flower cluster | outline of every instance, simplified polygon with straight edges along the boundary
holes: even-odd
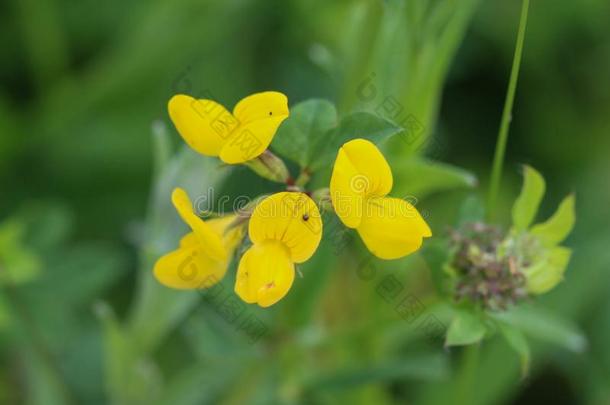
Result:
[[[499,250],[505,237],[505,233],[498,227],[479,222],[465,224],[461,228],[451,232],[451,244],[455,252],[448,268],[451,274],[456,277],[455,296],[458,301],[466,299],[480,303],[483,307],[494,310],[506,309],[509,305],[514,304],[525,298],[527,294],[525,286],[526,280],[522,272],[517,266],[513,256],[499,254]]]
[[[469,224],[452,232],[453,255],[446,267],[455,280],[454,294],[458,300],[466,299],[492,310],[505,309],[509,306],[531,295],[542,294],[552,289],[563,279],[563,275],[570,259],[571,250],[559,244],[571,233],[575,220],[573,195],[566,197],[553,216],[543,223],[532,225],[545,191],[545,183],[543,177],[533,168],[525,166],[523,188],[512,209],[512,226],[508,232],[501,231],[498,227],[480,222]]]
[[[180,240],[179,248],[161,257],[155,265],[154,274],[159,282],[171,288],[186,289],[207,288],[222,280],[238,245],[245,241],[252,242],[239,261],[234,291],[243,301],[265,307],[273,305],[287,294],[295,279],[295,265],[307,261],[315,252],[321,240],[323,226],[320,211],[310,195],[328,194],[333,209],[345,226],[356,230],[369,250],[380,259],[399,259],[420,249],[424,238],[432,236],[430,228],[413,205],[399,198],[388,197],[393,185],[391,169],[381,152],[372,142],[359,138],[348,141],[340,147],[334,165],[330,182],[330,190],[310,192],[293,183],[282,160],[267,149],[279,127],[290,116],[286,96],[277,92],[263,92],[246,97],[237,104],[231,114],[221,105],[211,100],[198,100],[186,95],[176,95],[170,101],[168,107],[170,117],[180,135],[193,150],[207,156],[217,156],[227,164],[246,164],[256,172],[273,180],[285,182],[287,191],[276,193],[261,199],[249,213],[234,214],[205,221],[196,213],[186,192],[178,188],[173,191],[172,201],[181,218],[192,230]]]

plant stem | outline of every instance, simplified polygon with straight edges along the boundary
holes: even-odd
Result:
[[[296,180],[295,181],[295,186],[302,188],[304,188],[310,180],[311,178],[311,174],[308,169],[304,168],[300,173]]]
[[[487,215],[488,220],[492,221],[494,218],[500,183],[510,123],[512,118],[512,110],[522,55],[529,5],[529,0],[523,0],[518,33],[512,67],[498,136],[493,164],[488,198]]]
[[[480,348],[479,344],[473,344],[465,348],[461,359],[461,363],[459,373],[457,377],[457,394],[454,402],[459,405],[465,405],[472,404],[474,399],[474,395],[476,371],[479,363],[480,353]]]
[[[56,362],[51,350],[47,346],[44,337],[40,332],[35,320],[32,316],[29,309],[21,299],[20,295],[12,281],[9,271],[0,262],[0,290],[12,306],[13,312],[25,334],[25,348],[31,348],[33,356],[37,358],[45,368],[57,391],[58,398],[65,404],[74,404],[71,392],[65,382],[60,368]]]

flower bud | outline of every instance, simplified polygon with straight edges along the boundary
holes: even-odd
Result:
[[[244,163],[260,176],[274,182],[285,183],[289,180],[290,176],[289,172],[283,160],[268,150],[266,150],[256,158]]]

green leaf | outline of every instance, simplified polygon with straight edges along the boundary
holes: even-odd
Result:
[[[309,167],[311,163],[316,157],[318,150],[325,144],[327,132],[337,126],[337,113],[333,104],[328,101],[320,99],[312,99],[299,103],[291,108],[290,115],[281,125],[273,139],[272,148],[279,154],[299,164],[301,168]]]
[[[328,220],[325,225],[336,225],[330,230],[337,232],[323,239],[316,253],[311,259],[304,263],[299,265],[299,271],[302,273],[303,277],[299,279],[299,283],[294,285],[290,293],[284,300],[285,314],[286,318],[284,322],[294,328],[301,328],[311,325],[314,316],[321,302],[321,297],[324,291],[319,286],[326,285],[338,258],[336,251],[346,241],[341,238],[346,235],[337,233],[343,231],[342,224],[337,224],[340,220],[334,219],[338,222],[332,223]],[[327,219],[331,215],[325,215],[322,219]],[[324,231],[330,228],[326,226]]]
[[[448,363],[444,356],[436,354],[421,353],[376,364],[354,365],[343,370],[334,370],[316,377],[306,385],[306,389],[319,390],[342,390],[356,387],[361,385],[394,380],[438,380],[448,377]]]
[[[130,338],[128,332],[119,322],[111,307],[106,303],[101,301],[94,304],[94,310],[101,323],[103,340],[103,357],[105,372],[107,394],[111,403],[151,403],[153,398],[158,397],[160,390],[160,384],[157,366],[153,361],[143,356],[137,342]]]
[[[532,167],[524,165],[524,180],[521,192],[514,204],[512,210],[512,214],[513,226],[519,231],[524,231],[530,226],[535,217],[545,192],[545,181],[541,174]]]
[[[5,325],[6,327],[10,321],[10,314],[8,306],[5,301],[5,299],[1,294],[0,297],[0,331],[4,330]]]
[[[236,365],[234,360],[230,358],[225,358],[220,361],[207,361],[184,367],[178,372],[173,374],[164,389],[163,393],[158,400],[153,403],[157,405],[198,405],[218,403],[218,397],[223,391],[231,388],[231,384],[240,377],[237,371],[246,369],[246,364],[243,363]]]
[[[63,378],[52,365],[44,358],[43,354],[33,348],[32,343],[24,344],[19,353],[23,357],[26,385],[24,391],[27,400],[23,403],[32,404],[67,405],[71,403],[67,388],[61,378]]]
[[[320,143],[316,145],[314,150],[315,158],[311,163],[309,169],[314,170],[332,164],[337,154],[339,148],[345,143],[353,139],[360,138],[366,139],[376,144],[378,144],[391,136],[401,132],[402,128],[390,121],[373,114],[365,112],[358,112],[349,115],[342,119],[337,127],[327,132],[324,136]]]
[[[528,375],[531,355],[529,345],[523,333],[518,329],[506,323],[499,322],[498,325],[501,332],[509,346],[519,355],[521,366],[522,377]]]
[[[193,290],[188,292],[173,290],[160,285],[151,274],[155,261],[164,254],[175,248],[186,230],[186,226],[180,219],[171,203],[171,193],[174,187],[183,187],[193,199],[204,195],[212,189],[216,189],[227,177],[229,171],[218,167],[218,163],[215,159],[199,155],[185,147],[173,157],[155,183],[152,196],[151,209],[146,222],[147,237],[142,252],[142,260],[137,298],[132,308],[129,324],[132,339],[137,342],[144,350],[153,349],[183,318],[199,300],[199,294]]]
[[[523,305],[518,307],[515,307],[508,311],[491,314],[496,319],[505,322],[519,329],[527,335],[542,341],[554,344],[576,352],[581,352],[587,347],[587,341],[583,333],[577,327],[566,320],[546,311],[532,306]]]
[[[312,99],[300,103],[293,107],[289,118],[280,126],[272,144],[272,149],[280,155],[298,163],[300,167],[313,171],[331,165],[340,147],[350,140],[357,138],[367,139],[377,144],[391,136],[399,133],[403,130],[393,122],[368,112],[357,112],[346,116],[338,122],[336,109],[333,104],[325,100],[317,99]]]
[[[447,190],[461,188],[471,188],[477,185],[477,178],[468,171],[450,165],[419,158],[412,158],[391,163],[393,173],[394,181],[393,195],[402,197],[409,196],[415,196],[420,199],[432,193]]]
[[[571,257],[571,250],[561,246],[557,246],[548,250],[541,260],[531,266],[524,269],[524,273],[527,279],[527,287],[529,293],[536,294],[542,294],[552,289],[563,279],[563,275]]]
[[[29,301],[36,304],[41,312],[54,311],[60,309],[65,312],[70,308],[87,303],[103,294],[107,288],[120,277],[127,274],[127,259],[121,250],[111,244],[97,243],[82,243],[67,249],[62,249],[61,254],[47,259],[45,271],[39,278],[23,288],[22,293]],[[44,305],[51,302],[55,304],[50,306]]]
[[[569,234],[573,228],[575,221],[575,196],[571,194],[562,201],[555,213],[546,222],[536,225],[531,229],[531,233],[541,239],[544,244],[548,246],[552,246],[561,243]]]
[[[57,254],[59,248],[70,237],[73,230],[74,220],[74,215],[65,205],[50,201],[42,201],[38,200],[29,202],[19,209],[19,217],[23,222],[27,228],[26,235],[24,240],[26,245],[30,247],[42,257],[46,257],[52,255]]]
[[[4,270],[8,276],[11,283],[20,284],[28,282],[39,276],[41,265],[39,258],[29,247],[24,245],[24,236],[26,232],[25,223],[11,218],[0,225],[0,267],[0,282],[5,277]]]
[[[456,346],[473,344],[480,341],[485,336],[486,328],[482,320],[474,314],[464,311],[456,312],[456,313],[449,327],[446,338],[445,346]]]

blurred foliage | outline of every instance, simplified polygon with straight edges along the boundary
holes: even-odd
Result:
[[[467,217],[481,216],[476,200],[485,190],[510,67],[519,11],[518,2],[431,0],[296,0],[292,1],[214,0],[71,2],[64,0],[8,0],[0,4],[0,269],[3,274],[0,301],[0,403],[56,404],[71,403],[357,403],[480,404],[544,402],[602,404],[610,402],[610,257],[608,164],[610,99],[610,4],[605,0],[543,0],[532,2],[499,207],[508,227],[511,207],[521,183],[517,164],[532,164],[546,177],[547,195],[540,208],[543,218],[551,215],[561,197],[573,191],[577,196],[575,231],[565,243],[575,252],[562,284],[527,307],[502,315],[498,321],[519,324],[530,344],[528,351],[515,333],[484,341],[476,350],[443,347],[426,329],[430,315],[447,326],[454,312],[438,300],[440,265],[444,262],[442,240],[435,240],[421,254],[392,263],[368,259],[356,234],[338,232],[330,220],[325,222],[328,235],[313,259],[306,263],[288,297],[269,311],[247,306],[244,311],[260,320],[267,329],[257,342],[226,315],[210,293],[174,293],[157,285],[150,272],[154,259],[174,246],[182,226],[170,206],[169,189],[180,185],[196,196],[213,186],[217,196],[255,195],[276,186],[240,167],[231,170],[182,148],[166,114],[166,102],[173,93],[208,94],[228,106],[251,92],[272,88],[288,94],[291,107],[308,98],[328,99],[337,105],[338,120],[358,109],[379,114],[405,128],[409,115],[417,120],[415,143],[398,134],[385,145],[401,195],[414,195],[437,236]],[[413,295],[424,308],[414,317],[401,317],[396,305]],[[394,299],[383,294],[390,274],[404,287]],[[221,298],[232,298],[232,275],[222,282]],[[520,378],[525,358],[531,369],[528,378]]]

